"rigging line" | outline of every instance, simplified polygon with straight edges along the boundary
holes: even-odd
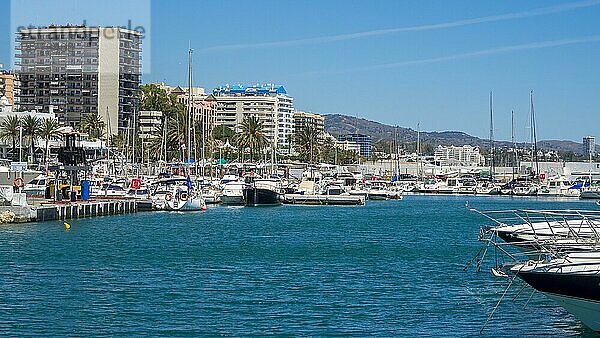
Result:
[[[501,297],[498,301],[482,327],[480,331],[480,334],[482,334],[484,329],[492,318],[495,312],[506,295],[508,291],[517,277],[516,273],[515,275],[511,280],[507,287],[505,289]]]
[[[526,308],[527,307],[529,303],[532,298],[532,297],[536,290],[533,288],[532,287],[532,291],[528,299],[523,308]]]

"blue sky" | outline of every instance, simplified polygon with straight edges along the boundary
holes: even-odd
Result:
[[[499,139],[510,139],[510,110],[515,109],[518,140],[525,141],[528,130],[529,89],[534,89],[539,138],[580,140],[583,135],[591,134],[600,137],[600,66],[600,1],[430,1],[426,0],[332,1],[260,1],[177,1],[151,0],[151,32],[146,43],[152,47],[144,77],[145,82],[163,81],[172,84],[185,84],[187,49],[190,43],[194,49],[194,84],[210,89],[223,84],[254,83],[275,83],[285,85],[299,109],[325,113],[341,113],[413,128],[419,123],[424,130],[458,130],[484,137],[489,133],[488,92],[494,91],[495,133]],[[114,19],[119,26],[127,15],[139,17],[139,13],[127,6],[119,9],[117,17],[106,16],[79,4],[82,18],[106,24]],[[9,63],[11,52],[8,46],[11,24],[0,19],[0,63]],[[67,0],[59,0],[46,8],[36,2],[35,7],[49,14]],[[0,0],[0,13],[9,13],[9,1]],[[103,7],[110,8],[115,1],[102,1]]]

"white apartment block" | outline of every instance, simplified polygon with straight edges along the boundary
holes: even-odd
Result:
[[[216,121],[216,126],[225,125],[237,131],[241,130],[239,127],[246,116],[256,116],[264,125],[267,138],[274,148],[281,154],[289,154],[292,146],[292,138],[294,129],[293,110],[293,98],[289,96],[283,86],[267,85],[243,86],[225,86],[214,89],[213,95],[217,102]]]
[[[485,157],[480,154],[479,148],[467,145],[459,147],[455,146],[440,146],[435,150],[434,157],[435,162],[443,166],[450,165],[473,166],[478,166],[485,165]]]

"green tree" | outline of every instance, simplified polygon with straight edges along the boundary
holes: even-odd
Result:
[[[41,128],[42,123],[42,119],[31,115],[27,115],[22,119],[23,134],[29,139],[30,157],[33,162],[34,158],[34,154],[35,140],[39,135]]]
[[[160,127],[156,128],[152,133],[156,138],[149,144],[152,154],[150,155],[159,158],[164,152],[165,141],[166,142],[167,154],[167,158],[176,158],[182,155],[182,143],[186,138],[186,131],[188,130],[187,111],[185,105],[179,102],[175,94],[168,94],[166,91],[155,84],[140,85],[140,110],[161,111],[163,115]],[[166,136],[166,140],[163,140]]]
[[[6,140],[10,139],[12,143],[12,149],[11,151],[12,159],[15,160],[16,151],[15,153],[16,145],[16,141],[19,137],[19,133],[21,124],[21,120],[17,116],[13,115],[14,116],[9,116],[4,118],[0,123],[0,137],[2,140]]]
[[[219,126],[217,126],[213,129],[212,133],[212,137],[214,140],[218,140],[224,143],[228,140],[229,140],[230,144],[234,139],[236,134],[235,131],[231,128],[227,126],[223,125]]]
[[[241,132],[238,134],[236,142],[241,147],[250,149],[250,161],[252,162],[254,158],[255,151],[260,152],[265,148],[268,143],[268,140],[265,131],[264,123],[255,116],[246,116],[240,125]]]
[[[43,159],[44,165],[47,165],[48,154],[49,150],[49,141],[52,140],[58,139],[59,137],[57,130],[59,129],[59,125],[57,121],[53,119],[44,119],[40,127],[39,136],[45,140],[45,149]]]
[[[79,131],[85,133],[89,135],[90,139],[94,140],[99,139],[103,137],[105,128],[105,124],[101,117],[100,117],[98,113],[88,113],[80,123],[79,127]]]
[[[338,150],[338,163],[341,164],[353,164],[358,162],[359,157],[359,153],[355,151],[347,150]]]
[[[322,136],[318,129],[311,127],[305,127],[294,135],[296,149],[300,155],[300,160],[307,161],[312,164],[315,158],[319,159],[321,151],[320,141]]]

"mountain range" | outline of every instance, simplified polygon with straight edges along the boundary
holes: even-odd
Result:
[[[361,118],[339,114],[325,114],[325,131],[334,136],[352,133],[358,133],[371,136],[374,143],[380,140],[390,140],[394,139],[394,129],[396,129],[396,137],[399,143],[416,142],[417,138],[417,131],[410,128],[390,126],[382,123]],[[443,131],[439,132],[421,132],[420,137],[421,141],[434,146],[441,145],[452,145],[456,146],[469,145],[480,147],[482,148],[489,147],[489,140],[473,136],[463,132],[455,131]],[[576,154],[583,154],[584,151],[582,143],[564,140],[542,140],[537,143],[539,149],[544,150],[550,150],[564,152],[572,152]],[[501,147],[510,147],[511,143],[507,141],[495,141],[496,146]],[[522,147],[528,146],[524,143],[517,144]]]

